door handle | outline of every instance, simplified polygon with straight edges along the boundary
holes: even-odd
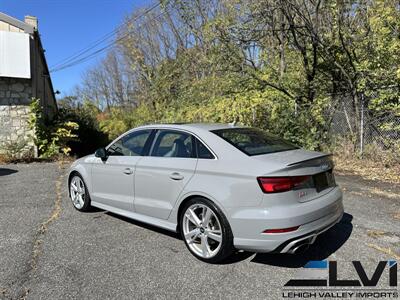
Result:
[[[133,174],[133,170],[130,168],[125,168],[123,172],[125,174],[129,175]]]
[[[184,176],[177,172],[174,172],[170,174],[170,178],[174,180],[181,180],[185,177]]]

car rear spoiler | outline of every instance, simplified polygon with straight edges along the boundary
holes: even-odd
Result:
[[[318,156],[308,159],[302,161],[298,161],[294,163],[289,164],[286,166],[292,166],[304,163],[310,161],[323,158],[333,157],[333,154],[331,153],[327,154],[326,154],[319,156]]]

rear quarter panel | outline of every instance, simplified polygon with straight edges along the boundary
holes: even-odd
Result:
[[[207,198],[215,203],[224,213],[228,218],[234,210],[239,207],[252,207],[261,206],[263,194],[258,184],[256,174],[247,163],[247,168],[236,160],[226,159],[199,159],[195,174],[184,190],[181,194],[169,219],[176,222],[178,217],[178,210],[182,202],[190,196],[201,196]]]

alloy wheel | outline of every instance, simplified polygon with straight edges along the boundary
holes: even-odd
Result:
[[[219,219],[212,209],[205,205],[196,203],[188,207],[183,216],[183,235],[190,250],[200,257],[208,259],[214,257],[220,250],[222,243],[222,230]]]
[[[70,186],[70,194],[73,204],[78,210],[83,208],[83,207],[85,203],[85,199],[86,195],[85,186],[82,179],[78,176],[74,176],[71,181]]]

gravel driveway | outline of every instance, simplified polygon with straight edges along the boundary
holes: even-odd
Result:
[[[301,255],[284,255],[237,253],[227,264],[217,265],[205,264],[192,257],[180,239],[174,234],[103,211],[80,213],[74,210],[68,198],[65,183],[66,168],[56,163],[0,165],[0,299],[105,299],[109,298],[128,299],[226,298],[231,299],[281,299],[283,285],[296,274],[307,261],[324,259],[335,260],[341,265],[340,276],[355,277],[350,261],[360,260],[369,275],[373,272],[379,260],[400,259],[400,187],[378,182],[369,182],[353,176],[337,176],[337,181],[344,191],[345,216],[340,223],[319,237],[309,251]]]

